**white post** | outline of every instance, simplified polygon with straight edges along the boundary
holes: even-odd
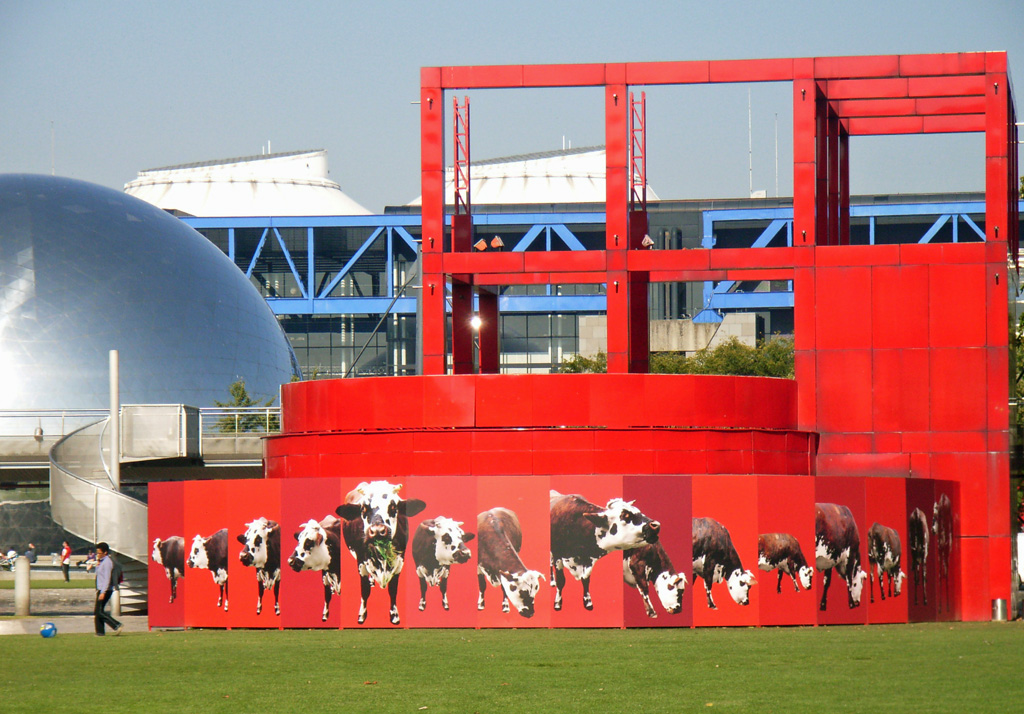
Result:
[[[28,558],[24,556],[19,556],[15,562],[15,615],[21,617],[30,616],[30,576],[31,566]]]
[[[109,355],[110,387],[110,419],[109,423],[110,445],[110,475],[114,490],[120,491],[120,421],[119,417],[120,407],[119,384],[119,356],[117,350],[110,350]]]

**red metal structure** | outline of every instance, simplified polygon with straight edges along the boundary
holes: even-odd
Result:
[[[992,598],[1008,598],[1010,589],[1008,261],[1017,259],[1017,133],[1005,52],[963,54],[573,65],[424,68],[421,72],[422,182],[423,376],[304,382],[283,387],[283,433],[265,442],[268,478],[330,477],[343,479],[336,500],[352,478],[455,478],[442,493],[466,489],[469,514],[489,489],[535,489],[542,503],[547,489],[634,489],[655,506],[677,502],[676,558],[688,539],[689,514],[730,519],[734,542],[750,568],[758,533],[792,527],[806,549],[814,536],[814,502],[846,504],[865,534],[874,519],[902,530],[910,548],[907,513],[921,510],[930,525],[938,522],[940,490],[953,501],[956,543],[953,565],[957,607],[938,616],[988,620]],[[647,221],[645,205],[635,200],[637,168],[646,164],[642,106],[631,99],[630,87],[725,82],[791,82],[794,102],[794,239],[791,248],[642,250]],[[460,201],[445,230],[445,91],[569,86],[603,89],[607,155],[606,250],[556,253],[473,251],[471,201]],[[985,133],[986,243],[849,246],[849,136],[949,132]],[[793,280],[795,300],[796,380],[648,375],[648,284],[652,281],[757,280]],[[557,283],[607,284],[608,375],[498,375],[498,286]],[[820,615],[813,601],[794,610],[739,608],[733,620],[714,619],[694,586],[694,624],[780,624],[935,619],[904,599],[846,609],[844,592]],[[455,103],[464,155],[468,169],[468,114]],[[446,344],[446,285],[451,284],[451,369]],[[482,322],[477,336],[470,325],[475,292]],[[213,528],[186,507],[185,525]],[[775,594],[762,583],[759,598]]]

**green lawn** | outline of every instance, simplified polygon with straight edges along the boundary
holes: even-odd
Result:
[[[1019,622],[804,628],[627,630],[203,631],[133,634],[99,639],[89,635],[61,635],[49,640],[34,636],[0,636],[0,691],[3,712],[367,712],[636,712],[723,711],[736,712],[1024,712],[1024,627]]]

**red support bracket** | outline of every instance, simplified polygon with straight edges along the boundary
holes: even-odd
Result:
[[[454,117],[454,205],[455,215],[471,215],[470,166],[470,114],[469,99],[467,95],[460,107],[458,97],[453,97]]]
[[[646,212],[647,208],[646,149],[646,93],[642,92],[638,101],[634,93],[630,92],[630,200],[630,209],[631,213],[639,211]]]

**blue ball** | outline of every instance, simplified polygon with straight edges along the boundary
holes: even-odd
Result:
[[[47,622],[40,626],[40,635],[45,638],[50,638],[54,637],[57,633],[57,629],[56,625],[52,622]]]

